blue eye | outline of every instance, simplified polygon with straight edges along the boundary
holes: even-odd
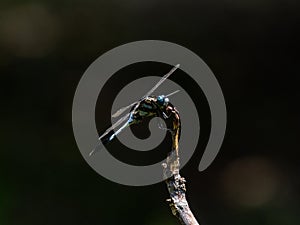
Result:
[[[163,95],[157,97],[157,102],[161,105],[165,104],[164,103],[165,98],[164,97]]]

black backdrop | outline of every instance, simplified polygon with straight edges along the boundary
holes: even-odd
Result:
[[[197,167],[209,134],[209,113],[205,99],[202,94],[197,103],[203,131],[197,151],[192,159],[182,171],[188,182],[188,198],[195,214],[201,224],[231,224],[298,225],[300,221],[299,170],[299,80],[297,49],[299,38],[299,4],[297,0],[277,1],[224,0],[220,1],[116,1],[65,1],[5,1],[0,2],[0,40],[1,104],[0,224],[11,224],[127,224],[164,225],[177,223],[165,202],[167,191],[163,183],[145,187],[129,187],[113,183],[101,177],[90,168],[81,156],[73,137],[71,115],[73,96],[77,85],[86,68],[100,55],[116,46],[136,40],[155,39],[174,42],[190,49],[200,56],[214,72],[223,90],[228,110],[228,126],[223,146],[217,158],[206,171],[199,173]],[[96,114],[97,126],[100,133],[108,124],[112,97],[123,87],[117,73],[110,81],[99,98]],[[119,70],[131,81],[146,70],[148,75],[161,74],[168,70],[169,66],[153,63],[144,63]],[[116,142],[111,145],[111,150],[116,157],[132,163],[151,162],[165,155],[158,152],[145,156],[117,151],[121,146]],[[183,82],[175,75],[172,79],[188,87],[189,81]],[[189,88],[190,95],[201,92],[196,88]]]

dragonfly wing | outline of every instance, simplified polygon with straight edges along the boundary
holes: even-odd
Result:
[[[168,73],[164,75],[156,85],[141,98],[141,99],[145,97],[147,97],[155,91],[169,76],[178,68],[179,68],[180,64],[178,64],[172,68]],[[127,110],[127,109],[132,107],[140,101],[137,101],[127,106],[121,108],[112,115],[113,118],[120,116],[123,112]]]
[[[129,119],[130,113],[127,113],[126,115],[121,118],[109,128],[99,137],[99,140],[109,133],[109,132],[113,130],[117,127],[123,122]]]
[[[178,64],[172,68],[168,73],[164,75],[154,87],[143,96],[146,97],[150,95],[165,81],[171,74],[175,72],[175,70],[179,68],[180,64]]]
[[[113,134],[115,136],[129,124],[129,119],[130,113],[127,114],[121,118],[109,128],[97,139],[99,140],[103,139],[103,138],[117,127],[123,122],[127,120],[127,121],[117,132],[112,134],[109,138],[104,141],[109,142],[109,140],[113,138]],[[89,154],[89,156],[91,156],[95,154],[96,152],[100,151],[103,147],[103,145],[98,144]]]
[[[164,96],[167,97],[171,96],[179,92],[181,90],[177,90],[173,92],[168,94],[169,95]]]
[[[127,106],[121,108],[112,115],[113,118],[120,116],[123,112],[132,107],[139,102],[137,101]]]

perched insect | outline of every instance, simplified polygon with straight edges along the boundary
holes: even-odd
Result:
[[[139,100],[125,107],[123,107],[111,116],[113,117],[117,117],[123,114],[127,109],[131,108],[129,113],[122,117],[102,134],[99,139],[104,145],[108,143],[114,139],[118,134],[126,128],[133,124],[141,123],[143,119],[147,117],[154,117],[158,116],[165,120],[173,118],[173,130],[180,131],[180,120],[179,115],[177,111],[173,105],[169,101],[169,96],[176,94],[179,90],[173,92],[167,95],[151,96],[152,93],[181,65],[177,64],[166,74],[160,79],[158,83]],[[90,156],[100,150],[98,146],[90,152]],[[114,131],[117,127],[118,129]]]

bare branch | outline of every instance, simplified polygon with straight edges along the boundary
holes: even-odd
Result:
[[[163,165],[163,172],[166,182],[169,194],[170,194],[170,199],[167,199],[171,208],[172,212],[180,221],[182,225],[199,225],[190,208],[189,207],[186,197],[186,189],[185,182],[186,182],[184,178],[180,176],[179,171],[180,164],[179,159],[178,143],[180,126],[180,120],[174,120],[173,124],[175,129],[173,131],[172,137],[173,139],[172,144],[173,142],[172,150],[169,154],[166,161]]]

